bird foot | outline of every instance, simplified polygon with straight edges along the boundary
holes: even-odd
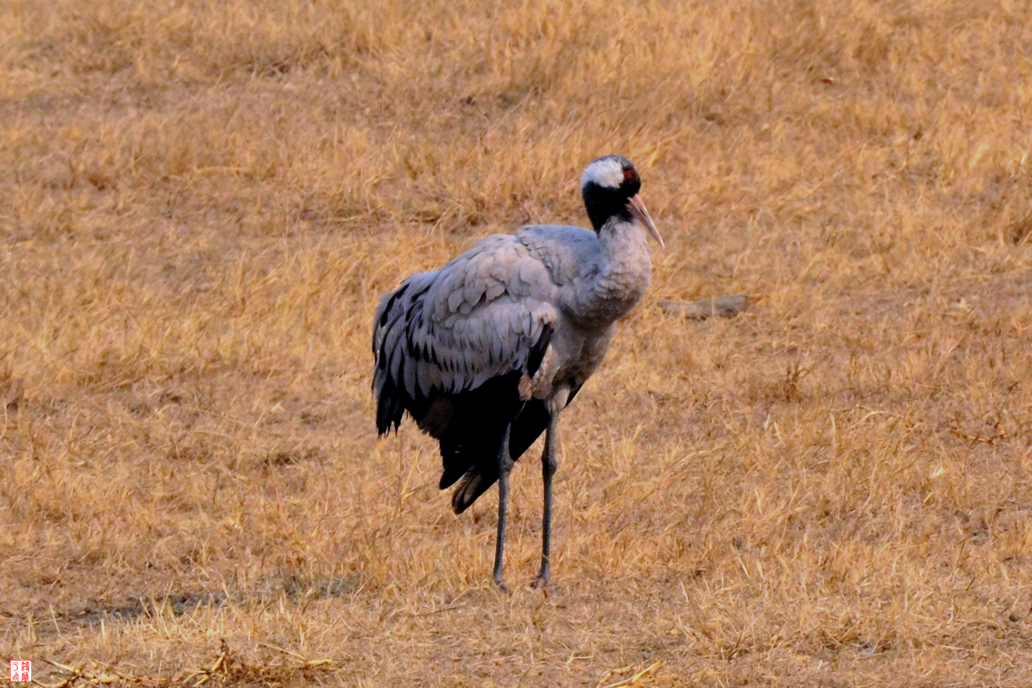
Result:
[[[500,592],[507,593],[509,592],[509,588],[504,581],[499,575],[494,578],[494,582]]]
[[[552,585],[551,577],[547,574],[540,574],[532,581],[531,586],[536,589],[544,589]]]

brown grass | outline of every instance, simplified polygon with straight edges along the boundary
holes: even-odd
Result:
[[[1032,5],[1014,0],[640,2],[399,3],[160,0],[16,0],[0,5],[0,656],[189,684],[229,647],[237,664],[209,677],[213,683],[376,686],[817,685],[1025,686],[1032,669],[1032,224]],[[371,418],[369,328],[374,300],[411,271],[440,263],[479,237],[533,221],[584,222],[576,180],[589,159],[615,150],[639,164],[649,206],[666,239],[649,297],[625,323],[607,363],[567,414],[557,493],[557,586],[546,595],[521,587],[506,597],[490,586],[494,496],[457,519],[438,490],[435,445],[410,426],[378,443]],[[530,581],[538,557],[540,492],[535,459],[516,468],[508,579]],[[656,302],[733,293],[761,295],[761,305],[735,320],[694,323],[664,316]],[[54,684],[62,673],[37,663],[37,677]]]

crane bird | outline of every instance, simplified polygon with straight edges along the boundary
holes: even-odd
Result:
[[[503,561],[509,476],[512,466],[544,430],[546,434],[542,462],[544,501],[541,565],[534,586],[549,584],[553,476],[557,467],[557,419],[602,361],[614,334],[616,321],[629,313],[645,293],[651,277],[651,256],[646,231],[663,247],[663,242],[638,193],[642,182],[632,163],[619,155],[609,155],[590,162],[581,179],[582,197],[593,229],[551,225],[524,226],[513,235],[492,235],[439,269],[410,275],[396,290],[383,296],[376,311],[372,344],[375,362],[373,389],[377,403],[377,427],[381,437],[398,428],[406,410],[421,430],[438,440],[443,463],[440,490],[460,481],[451,499],[454,512],[462,513],[497,480],[499,493],[494,582],[504,590]]]

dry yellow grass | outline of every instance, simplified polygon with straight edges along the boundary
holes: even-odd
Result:
[[[1018,0],[622,2],[530,0],[495,6],[469,0],[422,3],[139,0],[14,0],[0,9],[0,655],[181,682],[229,649],[250,669],[212,675],[210,683],[471,686],[630,685],[1023,686],[1032,670],[1032,247],[1032,5]],[[666,240],[649,297],[623,327],[607,363],[566,415],[557,492],[556,587],[546,595],[521,587],[506,597],[490,585],[494,496],[457,519],[438,490],[436,446],[409,425],[395,439],[376,441],[369,390],[369,325],[375,298],[413,270],[435,266],[482,236],[532,221],[584,222],[576,181],[586,161],[610,151],[629,156],[643,173],[645,198]],[[507,574],[512,584],[533,576],[539,544],[540,490],[536,458],[517,464]],[[761,306],[734,320],[691,323],[665,317],[656,302],[733,293],[761,295]],[[333,658],[331,665],[298,669],[303,659]]]

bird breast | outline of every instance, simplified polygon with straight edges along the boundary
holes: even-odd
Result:
[[[604,228],[599,237],[603,245],[604,261],[589,289],[580,289],[575,318],[582,323],[593,323],[596,327],[609,325],[628,314],[644,295],[650,282],[652,272],[651,255],[644,233],[635,224],[621,223],[613,227]]]

